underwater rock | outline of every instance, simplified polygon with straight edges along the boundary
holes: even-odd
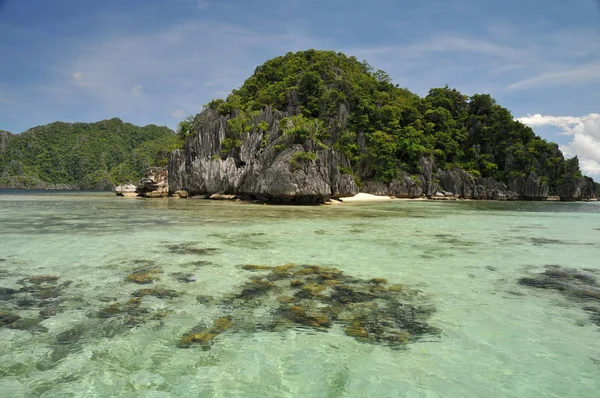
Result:
[[[107,307],[101,309],[95,314],[89,315],[93,317],[95,316],[102,319],[113,319],[117,331],[119,327],[123,327],[128,328],[142,324],[152,320],[162,319],[168,315],[164,310],[158,310],[154,311],[148,308],[142,307],[142,298],[134,297],[129,299],[123,304],[117,302],[113,303]],[[142,291],[146,290],[151,291],[152,294],[141,293],[142,296],[149,295],[157,295],[166,294],[163,292],[156,293],[154,289],[141,289]]]
[[[122,312],[118,305],[119,304],[114,303],[108,307],[104,308],[99,311],[99,317],[103,318],[107,318],[120,314]]]
[[[355,320],[345,329],[345,333],[349,336],[362,339],[368,339],[369,335],[366,329],[360,321],[356,320]]]
[[[39,311],[39,313],[40,317],[45,318],[49,318],[57,315],[60,309],[53,307],[50,308],[45,308]]]
[[[26,278],[26,281],[33,284],[54,283],[60,278],[57,276],[31,276],[33,277]]]
[[[17,292],[12,289],[4,290],[0,290],[0,298],[4,300],[9,301],[24,309],[37,309],[48,306],[56,307],[60,301],[64,289],[70,286],[71,281],[66,281],[60,284],[57,283],[59,276],[43,275],[41,276],[32,276],[27,278],[21,279],[16,282],[23,286]]]
[[[214,298],[210,296],[204,295],[200,295],[196,296],[196,298],[197,301],[202,304],[209,304],[214,302]]]
[[[542,273],[537,274],[533,277],[523,277],[518,280],[519,285],[542,289],[549,289],[558,291],[566,297],[580,304],[584,310],[590,313],[590,320],[595,324],[600,326],[600,307],[594,304],[600,304],[600,286],[595,276],[591,273],[587,271],[581,271],[576,269],[564,268],[555,265],[551,265]]]
[[[242,291],[235,297],[237,298],[247,300],[255,298],[268,293],[272,289],[277,286],[275,284],[269,281],[261,279],[255,279],[244,285]]]
[[[170,251],[177,254],[200,255],[213,255],[220,250],[216,248],[200,248],[194,247],[195,243],[183,243],[181,244],[177,244],[167,245],[166,248]]]
[[[126,278],[126,280],[133,283],[142,284],[150,284],[161,279],[157,275],[163,272],[161,269],[156,267],[148,267],[146,268],[142,268],[135,270],[130,274]]]
[[[146,288],[135,291],[132,295],[136,297],[140,297],[153,296],[161,299],[178,297],[179,293],[174,290],[161,288]]]
[[[16,294],[18,292],[17,290],[8,288],[0,287],[0,301],[4,301],[8,300],[12,298],[12,295]]]
[[[241,266],[242,269],[250,271],[259,271],[270,270],[274,268],[270,266],[261,265],[247,264],[246,264]]]
[[[189,273],[176,272],[171,274],[178,282],[183,283],[190,283],[195,282],[199,279],[198,278],[195,274]]]
[[[194,343],[199,343],[204,349],[208,349],[215,338],[220,334],[226,331],[232,327],[231,317],[222,317],[215,320],[211,328],[198,331],[193,331],[183,336],[182,337],[179,342],[178,347],[183,348],[188,348]]]
[[[85,329],[83,325],[79,324],[79,325],[58,334],[55,339],[56,344],[61,345],[65,345],[77,343],[83,336],[85,332]]]
[[[0,326],[6,326],[10,325],[21,318],[19,315],[2,312],[0,312]]]
[[[45,333],[48,329],[39,323],[44,319],[34,318],[21,318],[11,323],[9,327],[13,329],[32,331],[37,331]]]

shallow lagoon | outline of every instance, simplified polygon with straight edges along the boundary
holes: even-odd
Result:
[[[600,331],[580,304],[552,290],[535,289],[517,284],[519,279],[545,270],[547,265],[600,270],[600,203],[452,202],[406,201],[314,207],[268,206],[195,200],[145,200],[117,198],[103,193],[71,194],[16,194],[0,193],[0,287],[17,290],[32,286],[30,276],[59,276],[59,280],[41,285],[44,294],[24,292],[1,296],[0,311],[39,321],[19,329],[0,327],[0,390],[5,397],[19,396],[274,397],[297,396],[326,397],[555,397],[560,396],[595,397],[600,386]],[[177,348],[182,336],[223,316],[246,314],[249,326],[273,316],[267,307],[241,308],[221,304],[239,291],[256,273],[240,268],[245,264],[276,266],[289,263],[334,267],[357,279],[387,278],[387,284],[403,284],[436,308],[426,322],[441,331],[395,347],[367,342],[348,336],[338,324],[328,328],[295,327],[278,330],[228,330],[218,335],[208,347],[192,344],[190,348]],[[177,292],[177,297],[143,296],[140,310],[124,313],[128,302],[139,289],[157,287]],[[159,280],[144,286],[128,281],[127,276],[141,267],[160,267]],[[101,311],[116,303],[123,312],[115,316],[101,316]],[[196,275],[197,281],[181,280],[181,275]],[[216,250],[183,250],[187,247]]]

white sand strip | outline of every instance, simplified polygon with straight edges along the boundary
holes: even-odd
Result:
[[[388,196],[381,196],[365,193],[358,193],[358,194],[352,197],[346,197],[339,199],[344,203],[348,202],[369,201],[379,201],[394,200],[392,197]]]

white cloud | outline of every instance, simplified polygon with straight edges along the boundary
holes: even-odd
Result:
[[[186,114],[186,112],[182,109],[178,109],[170,113],[173,118],[179,119],[183,118]]]
[[[131,94],[135,97],[140,97],[144,96],[144,89],[143,85],[139,84],[135,84],[131,89]]]
[[[83,73],[80,72],[76,72],[72,74],[73,79],[77,81],[82,79],[83,77]]]
[[[536,114],[516,119],[521,122],[532,127],[539,126],[555,126],[561,128],[561,134],[567,135],[572,137],[571,141],[566,145],[561,146],[561,150],[569,157],[577,156],[580,161],[580,166],[584,174],[600,176],[600,113],[592,113],[585,116],[578,117],[572,116],[556,116]]]

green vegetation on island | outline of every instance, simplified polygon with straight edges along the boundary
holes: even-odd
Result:
[[[32,128],[21,134],[0,133],[0,187],[29,188],[44,188],[50,186],[60,186],[85,189],[110,189],[119,184],[137,182],[149,166],[166,166],[169,152],[181,145],[180,138],[170,128],[151,125],[140,127],[124,122],[117,118],[93,123],[69,123],[57,122],[42,126]]]
[[[222,148],[224,158],[242,144],[242,135],[255,129],[263,131],[269,126],[255,126],[257,116],[266,106],[295,115],[283,120],[280,126],[283,132],[276,147],[283,150],[292,144],[301,144],[310,139],[318,148],[330,147],[345,155],[347,162],[341,166],[343,172],[354,174],[358,181],[371,180],[389,182],[400,175],[402,170],[415,174],[421,173],[418,160],[422,157],[434,158],[438,168],[466,170],[475,177],[485,177],[507,183],[518,177],[527,177],[534,171],[539,183],[549,185],[551,194],[562,184],[582,179],[577,158],[565,159],[556,144],[538,137],[531,128],[515,120],[511,113],[486,94],[467,96],[450,87],[434,88],[423,98],[393,83],[384,71],[373,69],[367,62],[332,51],[308,50],[277,57],[256,68],[255,73],[225,99],[213,100],[204,106],[229,117],[227,135]],[[309,159],[311,155],[293,158],[295,164]],[[190,118],[182,124],[183,130],[190,131]]]

